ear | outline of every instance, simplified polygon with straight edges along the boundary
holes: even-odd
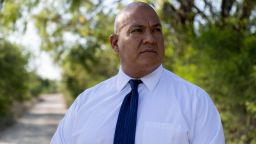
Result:
[[[112,34],[109,38],[109,40],[113,50],[118,54],[119,53],[118,40],[118,35],[116,34]]]

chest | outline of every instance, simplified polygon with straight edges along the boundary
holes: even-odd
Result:
[[[137,117],[136,140],[136,144],[189,144],[189,130],[185,122],[177,104],[174,100],[163,95],[156,98],[154,96],[145,98],[145,93],[142,92],[140,97],[138,110]],[[111,100],[111,98],[108,100],[104,100],[96,104],[90,106],[92,107],[86,107],[82,108],[79,116],[77,116],[76,125],[73,130],[72,139],[74,144],[112,144],[114,137],[116,123],[122,99],[118,100],[119,99]]]

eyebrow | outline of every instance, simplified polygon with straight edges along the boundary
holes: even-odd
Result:
[[[124,24],[120,27],[118,28],[116,33],[118,34],[121,30],[122,29],[128,24],[126,23]]]
[[[144,26],[145,25],[138,24],[135,24],[131,25],[128,29],[128,30],[135,27],[143,28]],[[117,28],[117,33],[116,31],[117,35],[121,30],[123,28],[129,24],[126,23],[124,24],[118,29]],[[161,27],[162,29],[162,25],[159,23],[155,24],[151,27]]]
[[[135,25],[131,25],[129,28],[129,29],[135,27],[141,27],[139,28],[144,27],[146,26],[139,24],[133,24]],[[156,23],[158,24],[154,24],[153,26],[150,27],[162,27],[160,23]]]
[[[156,24],[151,27],[161,27],[163,26],[159,23]]]

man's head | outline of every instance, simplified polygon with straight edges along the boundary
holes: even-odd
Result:
[[[113,50],[119,55],[122,68],[126,74],[130,76],[135,78],[139,78],[145,76],[153,71],[162,63],[164,55],[164,41],[162,31],[162,29],[159,18],[153,8],[147,4],[142,2],[134,2],[125,7],[117,16],[115,20],[114,34],[110,36],[110,40]]]

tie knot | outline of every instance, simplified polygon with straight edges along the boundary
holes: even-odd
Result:
[[[132,79],[128,81],[130,82],[129,83],[132,89],[132,90],[137,89],[138,86],[141,82],[142,84],[142,81],[138,79]]]

